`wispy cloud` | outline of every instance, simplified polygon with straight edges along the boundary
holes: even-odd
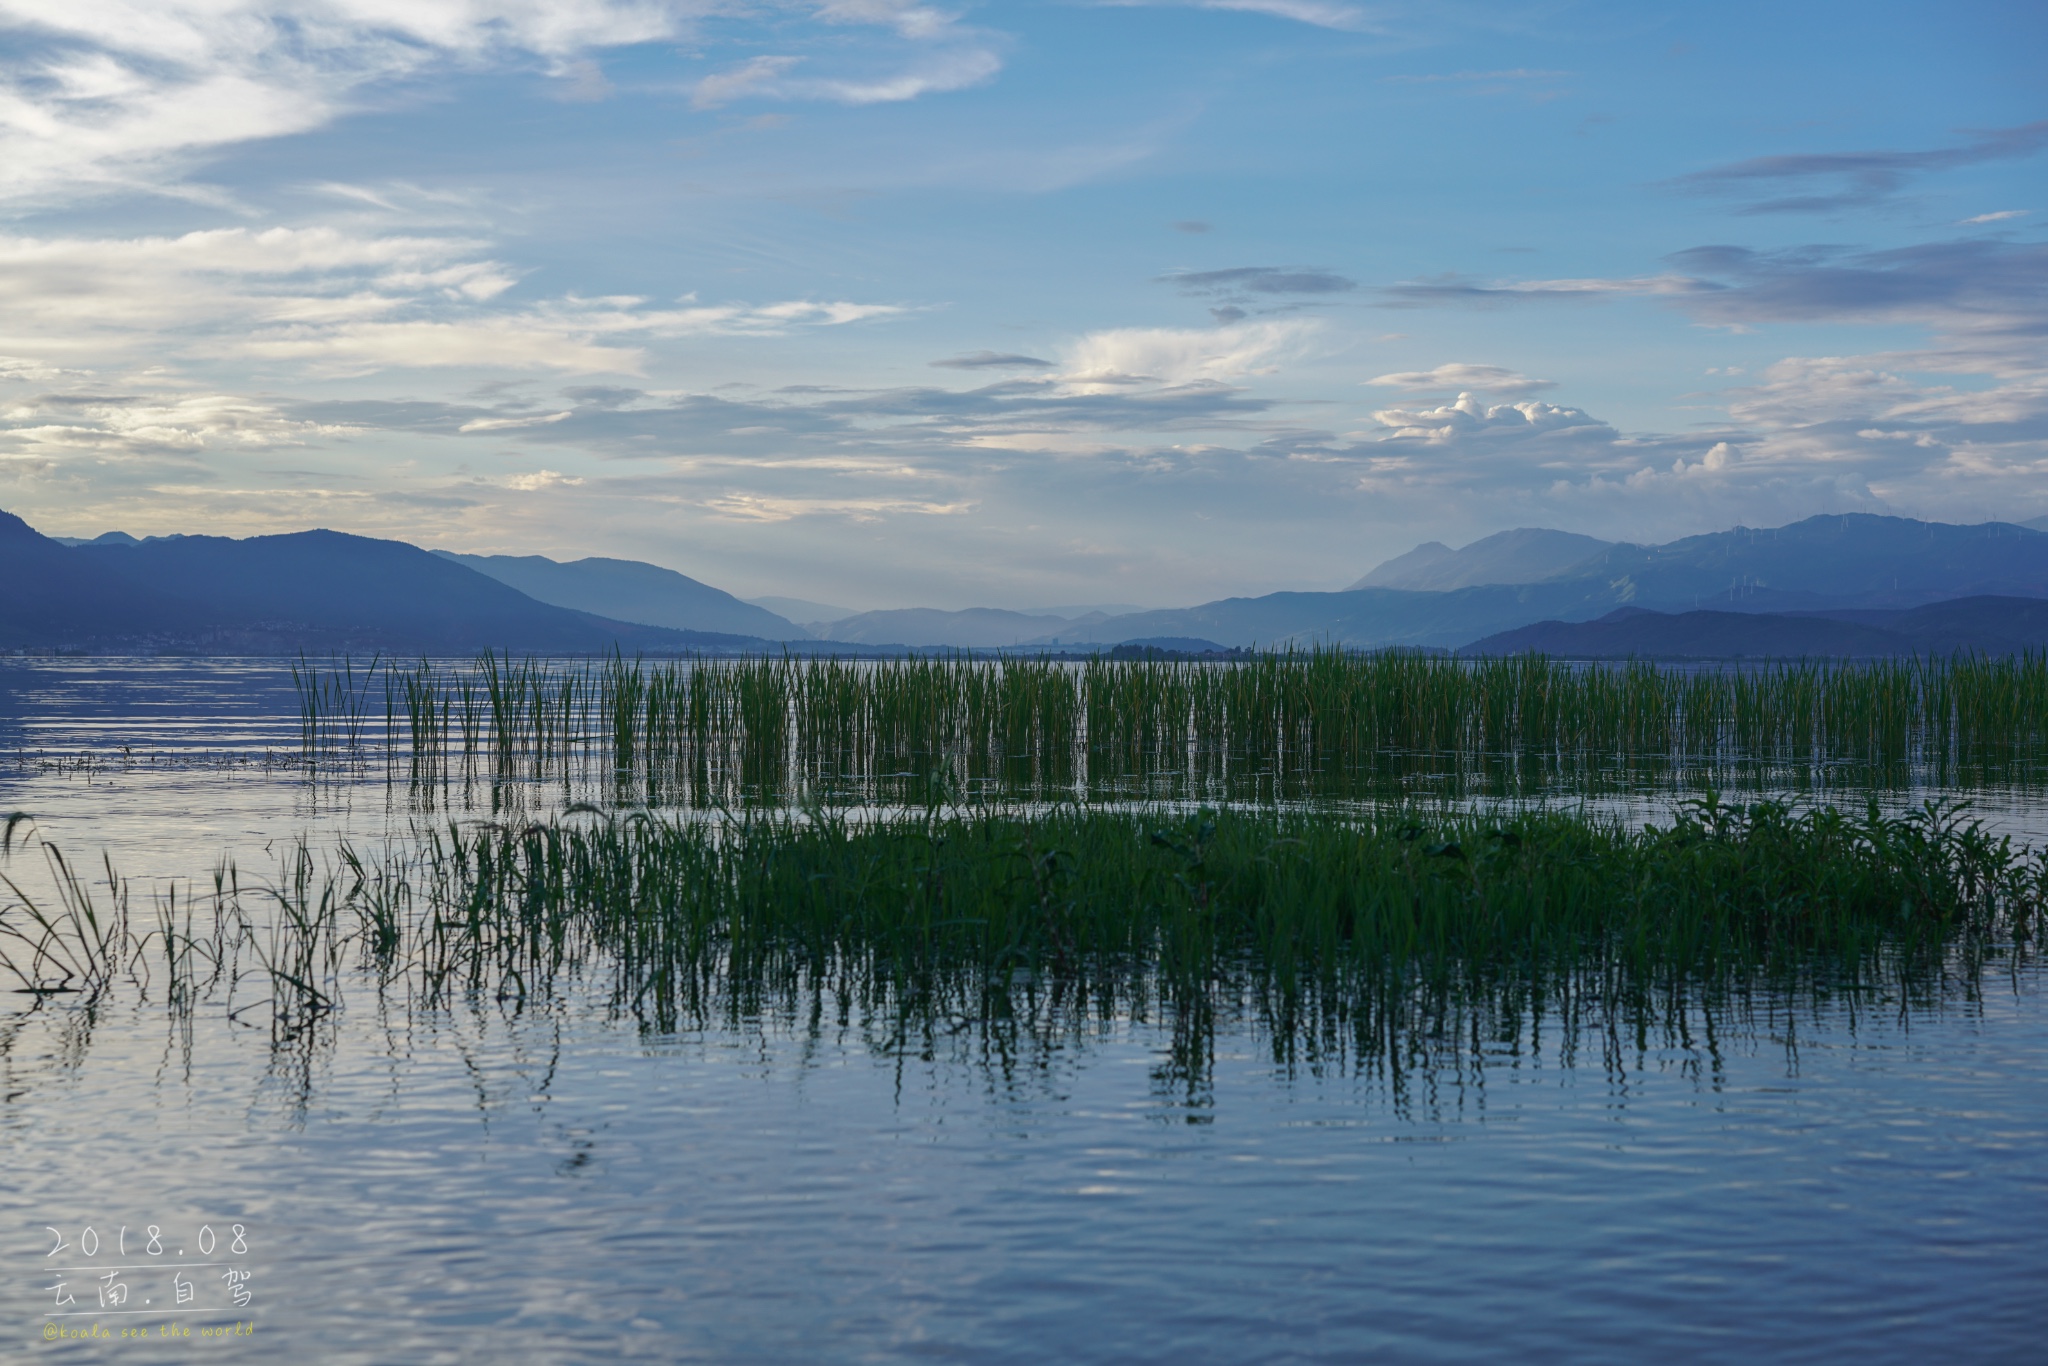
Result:
[[[1379,287],[1377,292],[1384,307],[1421,307],[1449,304],[1492,305],[1573,300],[1582,301],[1615,296],[1664,295],[1684,294],[1702,288],[1698,281],[1676,274],[1623,278],[1576,278],[1482,281],[1455,274]]]
[[[929,363],[934,367],[965,370],[1006,368],[1041,369],[1053,368],[1053,362],[1026,355],[982,350],[960,356],[935,360]]]
[[[1320,330],[1319,322],[1297,319],[1240,324],[1213,329],[1124,328],[1090,333],[1064,348],[1063,358],[1068,382],[1094,389],[1142,383],[1174,385],[1218,384],[1252,375],[1273,373],[1280,365],[1307,352]]]
[[[1358,287],[1356,281],[1329,271],[1313,268],[1285,268],[1250,266],[1201,271],[1174,272],[1157,278],[1159,282],[1174,284],[1187,294],[1199,296],[1224,296],[1241,293],[1273,295],[1318,295],[1348,292]]]
[[[0,347],[102,365],[240,357],[292,362],[319,373],[362,373],[389,367],[493,366],[578,372],[638,372],[645,342],[699,335],[780,335],[796,329],[845,325],[900,313],[900,306],[829,300],[705,303],[691,297],[665,304],[634,296],[563,296],[519,303],[505,301],[517,273],[485,255],[486,244],[470,238],[352,233],[331,227],[205,230],[176,236],[121,239],[0,237]]]
[[[1551,381],[1535,379],[1498,366],[1479,364],[1447,363],[1426,371],[1399,372],[1381,375],[1366,381],[1368,385],[1401,389],[1414,392],[1439,391],[1466,391],[1503,394],[1531,393],[1556,387]]]
[[[1107,5],[1115,7],[1166,6],[1258,14],[1332,30],[1359,32],[1375,31],[1382,26],[1372,9],[1338,0],[1101,0]]]
[[[1767,252],[1732,246],[1701,247],[1675,254],[1671,259],[1695,282],[1681,300],[1688,310],[1711,321],[1738,323],[1777,321],[1919,322],[1942,328],[2037,337],[2048,334],[2048,244],[1966,239],[1878,251],[1855,251],[1821,245]]]
[[[841,43],[820,44],[817,57],[790,53],[755,56],[743,63],[699,80],[692,92],[692,102],[698,109],[713,109],[744,100],[822,101],[856,106],[911,101],[927,95],[962,90],[989,81],[1002,70],[1003,35],[960,23],[958,13],[904,0],[828,0],[813,11],[814,17],[830,27],[867,26],[888,29],[898,42],[891,49],[869,55],[862,69],[850,69]]]
[[[36,197],[70,189],[171,188],[188,157],[230,144],[309,131],[337,118],[366,87],[417,75],[436,66],[526,62],[577,76],[589,51],[676,36],[692,20],[694,5],[653,0],[423,0],[399,6],[376,0],[329,0],[315,7],[275,0],[86,0],[56,7],[12,0],[0,14],[0,197]]]
[[[1669,183],[1680,190],[1750,199],[1739,211],[1748,214],[1823,212],[1874,205],[1896,197],[1913,179],[1934,172],[1993,161],[2030,157],[2048,146],[2048,120],[1977,133],[1967,141],[1952,146],[1915,151],[1882,150],[1777,155],[1751,158],[1681,176]]]
[[[1574,73],[1560,70],[1515,68],[1509,69],[1422,74],[1398,74],[1381,77],[1382,82],[1397,84],[1457,84],[1461,85],[1490,84],[1518,81],[1547,81],[1570,78]]]
[[[691,100],[698,109],[714,109],[752,95],[777,93],[784,76],[802,60],[798,56],[756,56],[737,67],[705,77],[695,85]]]

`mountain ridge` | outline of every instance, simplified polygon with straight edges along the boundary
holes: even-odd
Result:
[[[1279,593],[1117,617],[1031,643],[1110,644],[1136,637],[1200,636],[1234,648],[1332,643],[1354,648],[1409,646],[1453,648],[1539,620],[1586,621],[1628,605],[1662,609],[1773,612],[1843,608],[1903,608],[1964,596],[2048,597],[2048,534],[2011,523],[1945,524],[1867,514],[1831,514],[1767,530],[1739,527],[1654,546],[1614,543],[1569,578],[1438,591],[1356,587],[1332,593]]]
[[[1462,656],[1538,653],[1565,658],[1738,659],[1744,658],[1937,656],[1969,651],[2007,653],[2048,648],[2048,600],[1982,595],[1889,611],[1783,614],[1697,610],[1670,614],[1628,607],[1588,622],[1544,621],[1484,638],[1458,650]]]
[[[547,653],[599,653],[614,649],[668,651],[747,649],[767,643],[727,633],[684,632],[615,621],[535,601],[508,585],[408,544],[322,529],[241,539],[203,535],[65,545],[41,535],[14,514],[0,512],[0,569],[37,590],[0,600],[0,641],[6,648],[179,650],[212,653],[368,652],[437,653],[506,649]]]
[[[1378,587],[1444,592],[1465,587],[1538,582],[1567,574],[1573,568],[1617,544],[1586,535],[1543,528],[1519,528],[1490,535],[1455,551],[1440,542],[1428,542],[1382,563],[1350,586],[1348,591]]]
[[[514,588],[537,601],[621,621],[678,630],[701,631],[783,640],[810,638],[810,633],[786,618],[674,570],[640,561],[595,557],[563,562],[542,556],[476,555],[437,549],[429,553],[460,564]]]

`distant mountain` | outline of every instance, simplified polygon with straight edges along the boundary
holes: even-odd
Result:
[[[1155,638],[1133,640],[1120,643],[1109,651],[1111,659],[1145,659],[1222,658],[1236,653],[1212,641],[1190,638]]]
[[[1705,659],[1948,655],[1959,651],[2004,654],[2048,648],[2048,600],[1976,595],[1915,608],[1792,615],[1701,610],[1670,614],[1629,607],[1588,622],[1546,621],[1487,637],[1458,651],[1467,655],[1496,655],[1534,652],[1569,658],[1696,658]]]
[[[47,538],[61,545],[72,546],[95,544],[119,544],[130,545],[139,543],[139,539],[127,533],[116,530],[107,532],[93,538],[67,537],[53,537]]]
[[[762,646],[764,642],[729,634],[681,632],[613,621],[537,602],[503,583],[407,544],[321,530],[240,540],[206,536],[64,545],[42,536],[17,517],[0,512],[0,570],[16,588],[0,602],[0,649],[171,650],[216,653],[326,652],[463,653],[491,649],[553,653],[719,650]]]
[[[1965,526],[1863,514],[1816,517],[1776,529],[1741,529],[1687,538],[1659,546],[1616,545],[1577,569],[1572,577],[1609,581],[1638,606],[1713,606],[1722,601],[1744,604],[1752,611],[1841,606],[1902,607],[1969,595],[2048,596],[2048,533],[1997,521]]]
[[[1135,604],[1088,604],[1080,605],[1020,608],[1025,615],[1054,617],[1070,620],[1106,619],[1110,617],[1141,612],[1147,609]]]
[[[1590,622],[1546,621],[1489,636],[1460,649],[1463,655],[1500,655],[1532,652],[1570,658],[1698,658],[1884,656],[1913,653],[1910,641],[1878,626],[1806,616],[1702,610],[1671,614],[1627,606]]]
[[[977,608],[958,612],[933,609],[899,609],[862,613],[833,623],[821,623],[820,637],[828,641],[913,647],[1002,648],[1033,642],[1073,628],[1074,624],[1055,616],[1035,616],[1001,609]]]
[[[746,600],[749,604],[779,615],[792,623],[807,624],[835,621],[858,614],[857,609],[836,606],[788,597],[766,596]]]
[[[676,572],[644,562],[596,557],[561,563],[542,556],[470,555],[437,549],[433,554],[468,567],[516,589],[539,602],[596,614],[613,620],[685,630],[747,635],[772,639],[806,639],[811,634],[784,617]]]
[[[1332,642],[1358,648],[1393,646],[1454,647],[1538,621],[1586,622],[1626,605],[1665,611],[1787,612],[1845,608],[1898,609],[1971,595],[2048,598],[2048,534],[2004,522],[1965,526],[1856,514],[1818,517],[1773,530],[1736,529],[1655,546],[1612,545],[1563,576],[1526,584],[1476,586],[1440,591],[1366,587],[1337,593],[1278,593],[1071,625],[1032,644],[1106,644],[1147,637],[1194,636],[1236,647]]]
[[[2027,520],[2016,524],[2032,529],[2048,532],[2048,515]]]
[[[1574,567],[1613,547],[1614,543],[1583,535],[1546,529],[1524,528],[1494,534],[1454,551],[1440,542],[1426,542],[1405,554],[1386,561],[1351,586],[1352,590],[1377,587],[1426,591],[1446,591],[1481,585],[1532,583],[1566,575]]]
[[[1059,631],[1027,643],[1046,646],[1115,645],[1130,640],[1190,637],[1239,648],[1337,643],[1362,649],[1391,646],[1454,647],[1481,636],[1550,617],[1584,619],[1612,609],[1617,604],[1606,585],[1574,584],[1490,585],[1443,593],[1376,588],[1338,592],[1282,592],[1255,598],[1230,598],[1190,608],[1148,611],[1090,623],[1064,623]]]

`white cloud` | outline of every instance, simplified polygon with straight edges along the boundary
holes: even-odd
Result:
[[[2005,210],[1969,217],[1959,221],[1959,225],[1970,226],[2010,220],[2026,216],[2031,211],[2025,210]]]
[[[904,38],[916,40],[942,36],[956,22],[957,15],[909,0],[826,0],[816,11],[818,17],[828,23],[881,25],[893,28]]]
[[[1107,330],[1085,335],[1061,350],[1067,383],[1094,392],[1139,383],[1178,385],[1227,382],[1248,376],[1275,372],[1282,363],[1304,355],[1323,326],[1318,321],[1297,319],[1240,324],[1212,329],[1135,328]]]
[[[1428,409],[1388,409],[1375,412],[1372,418],[1388,431],[1381,438],[1409,438],[1441,443],[1464,437],[1505,433],[1515,437],[1568,430],[1593,429],[1611,433],[1611,429],[1578,409],[1561,407],[1535,400],[1489,405],[1481,403],[1469,393],[1461,393],[1453,403]]]
[[[585,484],[584,478],[567,476],[557,471],[543,468],[531,473],[511,476],[504,481],[507,487],[518,491],[533,492],[555,487],[575,487]]]
[[[1365,382],[1369,385],[1415,391],[1451,390],[1502,393],[1527,393],[1555,387],[1551,381],[1534,379],[1499,366],[1459,363],[1446,363],[1431,370],[1400,372],[1377,376]]]
[[[694,89],[692,99],[695,107],[701,109],[719,108],[738,99],[755,95],[771,95],[778,92],[782,77],[803,59],[792,56],[757,56],[731,70],[714,74],[699,81]]]
[[[564,297],[511,307],[499,302],[517,273],[484,255],[486,244],[469,238],[360,234],[324,228],[216,229],[177,236],[124,239],[0,237],[0,348],[113,363],[240,357],[295,362],[324,374],[365,372],[388,367],[495,366],[575,372],[639,372],[648,341],[700,335],[779,335],[797,328],[843,325],[902,312],[898,306],[827,300],[703,304],[690,297],[665,307],[631,296]]]
[[[363,87],[417,74],[437,65],[528,60],[570,75],[580,71],[577,59],[588,51],[676,36],[702,6],[671,0],[76,0],[60,5],[28,0],[0,0],[0,197],[40,196],[68,189],[168,185],[185,157],[230,144],[319,128],[346,110]]]
[[[973,511],[974,503],[863,497],[784,497],[754,493],[734,493],[705,499],[702,506],[724,520],[769,523],[789,521],[802,517],[840,517],[859,523],[872,523],[891,515],[956,516]]]
[[[1371,12],[1361,6],[1344,3],[1339,0],[1107,0],[1111,5],[1177,4],[1199,9],[1256,13],[1319,27],[1344,31],[1369,31],[1378,27]]]
[[[344,427],[287,418],[270,404],[237,396],[216,394],[158,394],[146,396],[106,394],[98,395],[46,395],[0,406],[0,450],[15,454],[59,456],[87,452],[103,455],[199,455],[206,452],[238,449],[255,450],[301,445],[318,438],[342,434]]]
[[[718,108],[743,99],[813,100],[853,105],[905,102],[927,95],[969,88],[993,78],[1003,67],[991,34],[953,27],[951,17],[922,7],[893,5],[876,0],[854,0],[850,3],[827,5],[820,16],[833,23],[873,23],[891,25],[905,38],[918,40],[922,49],[892,69],[879,74],[818,76],[798,73],[807,59],[791,55],[758,55],[738,66],[701,79],[692,90],[692,102],[699,109]]]
[[[853,105],[902,102],[928,95],[973,87],[993,77],[1001,68],[1000,58],[991,50],[971,48],[941,54],[895,74],[869,79],[829,79],[793,83],[791,93],[798,98],[817,98]]]

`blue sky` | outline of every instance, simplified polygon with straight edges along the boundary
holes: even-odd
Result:
[[[1856,509],[1968,521],[2048,514],[2048,10],[2037,4],[1366,4],[1305,0],[1181,4],[663,3],[659,0],[0,1],[0,503],[51,534],[284,531],[319,525],[471,551],[644,557],[747,595],[778,593],[861,607],[1193,602],[1228,594],[1339,586],[1417,542],[1538,524],[1639,541]]]

